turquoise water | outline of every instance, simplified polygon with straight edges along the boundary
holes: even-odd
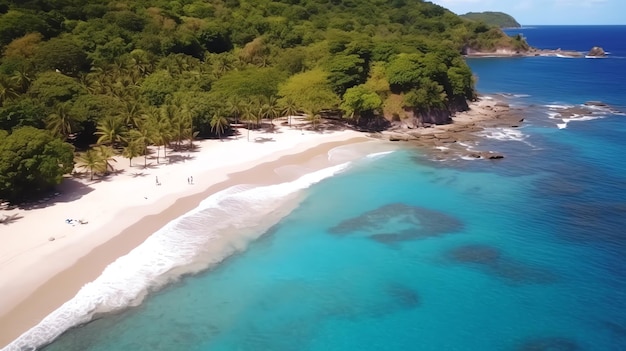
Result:
[[[406,149],[357,161],[342,172],[305,188],[299,194],[299,205],[245,249],[211,269],[184,278],[152,294],[140,305],[96,320],[65,333],[44,350],[524,350],[626,350],[626,158],[623,154],[626,117],[615,111],[602,110],[589,120],[573,121],[559,130],[552,105],[578,106],[589,100],[605,101],[623,112],[626,100],[623,62],[618,56],[625,47],[616,41],[615,48],[606,47],[616,58],[589,61],[549,58],[502,60],[469,60],[479,78],[478,89],[521,108],[526,120],[517,138],[490,137],[480,142],[480,147],[504,152],[505,159],[497,161],[432,161],[416,150]],[[580,70],[576,79],[587,83],[586,89],[567,83],[573,69]],[[541,27],[524,33],[531,43],[541,37]],[[607,34],[624,28],[606,26]]]

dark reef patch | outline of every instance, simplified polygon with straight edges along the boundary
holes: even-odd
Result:
[[[471,263],[476,263],[488,265],[492,265],[496,263],[501,257],[501,252],[496,248],[490,246],[484,245],[466,245],[468,246],[463,246],[451,251],[450,254],[453,260],[460,262]]]
[[[529,266],[504,256],[500,250],[492,246],[475,244],[458,247],[452,250],[447,253],[448,258],[455,262],[468,264],[479,269],[484,272],[504,280],[512,284],[546,284],[551,283],[557,280],[556,275],[546,270]]]
[[[416,307],[420,305],[420,298],[417,292],[413,289],[403,284],[393,284],[388,287],[387,292],[392,299],[402,307],[407,309]]]
[[[399,203],[394,203],[366,212],[359,216],[343,221],[334,227],[330,228],[329,232],[338,235],[344,235],[356,233],[362,233],[372,240],[386,244],[431,237],[459,231],[463,228],[462,222],[455,218],[444,213],[420,207]],[[390,227],[395,228],[393,232],[389,231]]]
[[[579,242],[600,242],[616,244],[623,248],[626,247],[625,242],[626,236],[623,232],[612,228],[623,228],[626,224],[626,202],[600,201],[591,202],[582,200],[569,202],[561,205],[560,208],[563,214],[568,219],[568,223],[563,223],[564,229],[558,232],[559,236],[567,240]]]
[[[619,323],[611,321],[605,321],[602,323],[604,328],[611,332],[612,335],[617,338],[621,340],[626,340],[626,325],[623,325]]]
[[[519,351],[580,351],[583,349],[573,340],[561,337],[546,337],[544,338],[536,338],[526,341],[515,350]]]

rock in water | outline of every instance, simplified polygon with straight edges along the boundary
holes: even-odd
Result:
[[[589,52],[587,55],[587,56],[598,57],[602,57],[606,56],[606,54],[602,47],[594,46]]]

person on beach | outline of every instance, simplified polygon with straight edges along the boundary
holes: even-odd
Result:
[[[190,184],[193,184],[193,176],[191,176],[190,179]]]

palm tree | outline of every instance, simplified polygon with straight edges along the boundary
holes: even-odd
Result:
[[[234,118],[235,122],[235,123],[239,123],[239,118],[241,115],[243,109],[241,101],[235,97],[233,97],[228,100],[226,105],[226,109],[230,115]]]
[[[255,113],[255,108],[252,103],[253,102],[248,102],[243,106],[241,114],[241,118],[246,121],[247,125],[247,140],[250,141],[250,122],[256,118]]]
[[[0,75],[0,105],[2,105],[6,102],[14,99],[18,97],[19,95],[15,88],[14,84],[8,77],[4,75]]]
[[[122,156],[129,159],[129,166],[133,167],[132,166],[132,159],[136,157],[141,155],[141,145],[135,141],[133,141],[128,144],[122,149]]]
[[[211,128],[211,130],[217,134],[219,139],[222,141],[222,136],[225,130],[229,125],[229,123],[227,119],[222,115],[221,111],[217,111],[213,116],[210,122]]]
[[[273,120],[279,116],[281,112],[280,108],[278,105],[277,100],[274,96],[270,96],[267,100],[264,106],[265,114],[265,116],[269,118],[273,131],[274,125]]]
[[[157,125],[161,125],[157,129],[164,132],[167,124],[167,141],[176,140],[176,149],[180,148],[183,139],[186,139],[189,134],[189,129],[191,127],[185,113],[183,113],[182,109],[175,105],[170,104],[161,106],[159,115],[153,119]]]
[[[19,66],[12,78],[13,82],[15,83],[20,93],[25,93],[30,86],[33,79],[32,74],[32,65],[28,64],[29,63],[25,63]]]
[[[264,118],[268,116],[267,108],[266,105],[261,104],[259,103],[255,114],[254,115],[255,127],[258,128],[261,122]]]
[[[154,135],[153,141],[157,146],[157,163],[159,163],[159,154],[160,146],[163,146],[164,152],[164,157],[167,157],[166,150],[168,145],[172,139],[172,121],[176,119],[179,112],[180,112],[176,105],[166,105],[162,106],[158,115],[154,115],[155,119],[149,120],[153,125],[155,134]]]
[[[79,166],[77,167],[89,170],[90,174],[90,180],[93,180],[94,172],[101,172],[105,170],[106,164],[102,162],[102,159],[100,155],[97,151],[91,149],[79,156],[78,160]]]
[[[136,49],[130,53],[131,60],[130,61],[130,68],[134,71],[138,73],[141,77],[145,77],[149,75],[154,69],[154,63],[150,56],[147,52],[140,49]]]
[[[125,102],[124,109],[120,112],[119,116],[123,121],[126,126],[135,128],[141,121],[144,116],[143,111],[142,105],[138,102],[133,99]]]
[[[307,119],[312,122],[312,127],[313,129],[317,129],[317,123],[320,121],[321,117],[320,112],[318,108],[311,108],[309,112],[308,110],[308,114]]]
[[[125,137],[126,129],[123,120],[119,117],[112,116],[108,116],[99,122],[96,128],[96,132],[94,134],[99,136],[96,144],[101,144],[113,146],[125,141]]]
[[[60,103],[56,105],[56,111],[48,116],[46,119],[46,125],[48,130],[55,134],[61,136],[65,140],[75,131],[77,122],[70,112],[70,107],[69,103]]]
[[[193,150],[194,144],[193,146],[193,141],[197,136],[199,133],[199,131],[194,131],[194,118],[193,114],[190,109],[186,106],[183,109],[181,116],[182,116],[185,122],[185,125],[189,127],[185,129],[185,137],[189,137],[189,148]]]
[[[88,90],[93,94],[108,94],[111,89],[111,85],[110,80],[106,73],[99,69],[94,72],[87,74]]]
[[[298,113],[297,105],[296,104],[294,100],[290,98],[289,98],[284,101],[282,105],[283,109],[282,111],[283,115],[288,116],[288,123],[290,127],[291,125],[291,117],[296,114]]]
[[[121,99],[125,98],[126,96],[130,95],[130,91],[138,89],[138,75],[136,80],[132,71],[121,71],[116,73],[117,77],[111,86],[111,94]]]
[[[154,133],[151,125],[146,120],[139,125],[137,129],[131,130],[129,134],[130,143],[135,143],[142,149],[144,157],[144,167],[147,167],[147,161],[148,147],[153,141],[153,137]]]
[[[227,72],[233,69],[234,65],[234,59],[230,53],[223,53],[215,55],[215,60],[213,60],[214,75],[218,78],[222,76]]]
[[[105,173],[108,173],[109,170],[113,172],[116,170],[112,166],[111,162],[116,162],[118,161],[114,158],[115,154],[114,151],[112,147],[104,146],[101,145],[94,148],[102,162],[104,163]]]

